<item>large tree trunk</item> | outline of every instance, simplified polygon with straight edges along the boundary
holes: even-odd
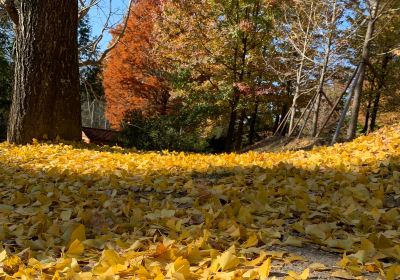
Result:
[[[31,142],[33,138],[54,140],[58,138],[65,140],[81,140],[81,110],[79,84],[78,48],[77,43],[78,7],[77,0],[31,0],[29,1],[20,1],[18,10],[19,18],[16,31],[15,81],[8,130],[8,141],[15,143],[22,144]]]
[[[347,140],[351,140],[355,138],[356,134],[357,127],[363,87],[364,81],[367,62],[369,61],[370,53],[370,44],[372,39],[373,39],[375,23],[376,21],[379,8],[379,4],[380,0],[370,0],[371,10],[371,15],[370,13],[367,29],[365,36],[362,52],[362,59],[359,70],[359,78],[358,78],[354,93],[354,98],[352,108],[352,112],[349,126],[347,136]]]

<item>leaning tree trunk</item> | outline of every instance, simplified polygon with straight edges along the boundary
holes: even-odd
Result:
[[[39,140],[46,139],[53,140],[57,138],[65,140],[81,140],[81,110],[79,84],[78,48],[77,43],[78,7],[77,0],[31,0],[29,1],[20,1],[18,9],[18,19],[16,30],[15,81],[8,130],[8,141],[21,144],[30,143],[34,137]]]
[[[375,25],[377,19],[377,15],[379,8],[379,0],[371,0],[371,14],[369,19],[362,50],[362,60],[359,69],[359,78],[358,78],[354,94],[354,98],[352,108],[352,112],[349,126],[347,136],[347,140],[351,140],[355,138],[356,134],[357,126],[362,94],[364,82],[366,67],[370,57],[370,45],[373,38]]]

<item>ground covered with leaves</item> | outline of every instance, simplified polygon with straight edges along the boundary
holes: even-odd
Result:
[[[350,143],[295,152],[208,155],[160,152],[148,153],[132,152],[117,148],[88,148],[78,146],[38,144],[27,146],[16,146],[5,143],[0,144],[0,278],[87,279],[262,279],[269,277],[292,279],[323,278],[364,279],[396,279],[400,274],[400,127],[390,127]]]

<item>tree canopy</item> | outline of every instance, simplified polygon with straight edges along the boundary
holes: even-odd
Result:
[[[287,1],[280,3],[273,1],[168,1],[158,2],[142,0],[131,8],[132,14],[120,45],[109,55],[105,67],[105,85],[108,105],[107,115],[117,129],[129,122],[129,111],[140,111],[146,117],[161,115],[179,115],[185,112],[185,126],[192,121],[192,125],[201,126],[202,138],[211,141],[218,139],[225,151],[240,150],[269,134],[295,136],[293,135],[328,136],[337,129],[332,141],[351,139],[355,134],[375,130],[378,112],[381,94],[390,80],[378,79],[378,71],[383,65],[384,76],[388,78],[399,63],[396,51],[399,45],[399,34],[391,32],[398,24],[397,1],[364,1],[350,3],[338,0],[329,2],[313,1]],[[379,94],[364,91],[372,72]],[[352,101],[351,117],[342,118],[350,108],[350,103],[346,107],[345,100]],[[400,93],[396,90],[387,94],[397,100]],[[121,28],[112,31],[115,39],[121,35]],[[368,123],[365,129],[359,129],[363,122]],[[348,127],[347,137],[342,126]]]

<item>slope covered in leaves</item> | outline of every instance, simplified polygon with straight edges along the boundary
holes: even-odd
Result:
[[[28,146],[16,146],[5,143],[0,144],[0,278],[25,277],[49,279],[113,279],[117,277],[131,279],[264,279],[268,276],[302,280],[317,275],[322,270],[328,270],[328,276],[353,279],[372,272],[385,279],[395,279],[400,273],[400,128],[392,127],[350,143],[320,148],[310,151],[209,155],[174,153],[132,153],[116,148],[88,149],[63,145],[36,144]],[[311,264],[305,259],[284,250],[273,250],[278,246],[291,246],[306,247],[316,243],[321,249],[341,253],[342,259],[335,268],[316,263]],[[287,271],[286,265],[297,260],[307,265],[299,271]]]

